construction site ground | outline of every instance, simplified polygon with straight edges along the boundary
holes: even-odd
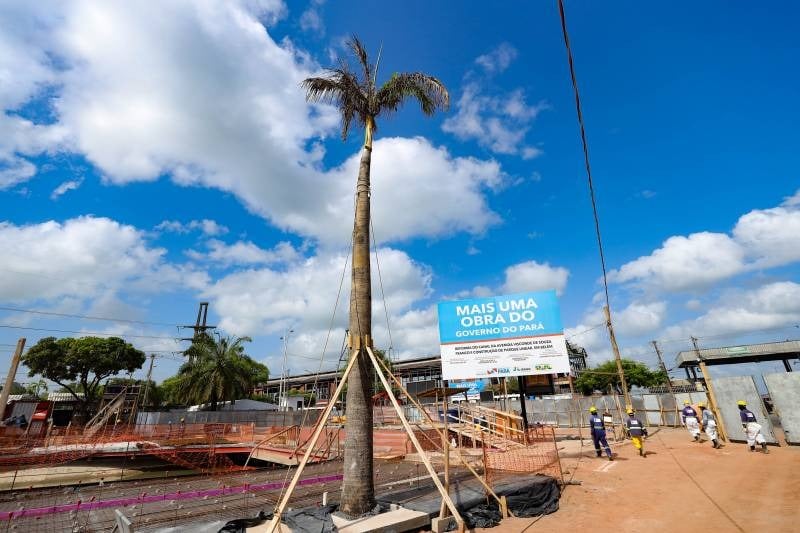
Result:
[[[800,530],[800,446],[770,446],[768,455],[749,451],[744,443],[729,443],[721,449],[713,449],[710,442],[696,444],[682,427],[654,429],[645,444],[647,458],[640,458],[629,441],[611,443],[615,456],[614,462],[596,458],[591,440],[564,440],[558,442],[565,480],[582,484],[565,486],[557,513],[536,518],[508,518],[499,527],[476,530],[497,533],[514,533],[561,530],[674,532],[743,531],[795,532]]]

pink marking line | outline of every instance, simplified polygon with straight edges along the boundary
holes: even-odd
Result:
[[[179,491],[167,494],[151,494],[143,493],[135,497],[122,498],[85,502],[79,501],[72,503],[53,506],[24,509],[13,511],[0,512],[0,521],[4,521],[27,517],[40,517],[48,514],[75,511],[89,511],[113,507],[119,507],[164,501],[196,499],[197,498],[222,496],[250,492],[257,492],[281,489],[289,484],[282,482],[272,482],[259,484],[236,486],[185,492]],[[329,475],[301,479],[297,484],[301,486],[313,485],[342,480],[343,475]]]

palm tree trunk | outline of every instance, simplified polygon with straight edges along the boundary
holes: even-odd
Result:
[[[353,238],[352,278],[350,306],[349,330],[353,348],[350,356],[359,358],[349,376],[346,402],[346,437],[344,447],[344,466],[341,505],[340,509],[343,513],[353,516],[363,515],[374,507],[372,408],[371,404],[373,373],[367,352],[363,347],[365,339],[371,339],[371,289],[369,236],[370,204],[370,175],[371,147],[363,149],[359,170]]]

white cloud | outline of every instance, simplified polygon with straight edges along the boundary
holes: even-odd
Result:
[[[499,73],[505,70],[517,56],[518,52],[513,46],[508,43],[502,43],[488,53],[476,58],[475,63],[482,67],[489,74]]]
[[[301,30],[315,32],[321,35],[325,33],[325,26],[320,11],[326,0],[312,0],[309,5],[309,6],[302,14],[299,21]]]
[[[519,154],[525,159],[531,159],[539,156],[543,153],[540,148],[524,145],[525,137],[532,123],[539,114],[550,107],[544,100],[530,106],[526,101],[524,91],[518,89],[509,93],[489,96],[484,94],[478,82],[473,81],[466,83],[456,106],[457,113],[443,122],[442,129],[446,132],[451,133],[461,140],[475,140],[482,146],[495,153],[512,155]]]
[[[31,45],[34,43],[47,43],[50,39],[49,27],[59,18],[59,10],[56,2],[0,2],[0,190],[28,180],[36,174],[36,166],[25,157],[62,146],[65,136],[65,130],[58,124],[47,124],[37,125],[14,112],[56,80],[56,74],[52,58],[44,47]]]
[[[71,190],[75,190],[81,186],[83,182],[83,178],[75,180],[69,180],[62,183],[52,191],[50,197],[53,201],[58,198],[67,192]]]
[[[384,242],[400,240],[412,235],[438,237],[461,231],[477,234],[499,221],[499,217],[489,208],[483,195],[485,189],[499,189],[507,180],[498,163],[470,158],[454,157],[443,147],[435,147],[422,137],[410,138],[384,138],[375,143],[372,158],[372,212],[377,238]],[[336,190],[329,190],[323,204],[292,222],[302,233],[317,235],[326,242],[342,241],[345,236],[349,239],[352,228],[353,188],[358,170],[359,156],[354,155],[339,167],[330,171],[324,179],[337,185]]]
[[[733,233],[734,238],[746,248],[756,267],[767,267],[785,264],[800,260],[800,205],[794,204],[790,198],[783,206],[762,210],[754,210],[741,217],[734,228]]]
[[[262,23],[285,15],[282,2],[212,1],[199,3],[165,0],[156,11],[141,3],[79,2],[51,4],[52,14],[38,19],[28,12],[11,55],[41,66],[41,73],[24,84],[14,102],[32,97],[42,85],[53,91],[54,133],[31,132],[46,126],[29,124],[15,129],[19,140],[0,150],[0,156],[16,153],[22,144],[28,151],[64,149],[81,153],[101,170],[106,182],[122,184],[170,175],[178,184],[214,187],[235,194],[250,210],[268,219],[278,228],[339,245],[348,240],[358,154],[328,172],[320,165],[325,152],[315,140],[336,132],[340,119],[332,106],[307,104],[299,82],[318,71],[318,66],[287,38],[277,44]],[[422,139],[378,139],[373,156],[376,229],[385,228],[383,238],[404,239],[415,235],[438,236],[460,231],[479,233],[498,219],[483,199],[484,187],[498,187],[505,178],[497,162],[455,157]],[[30,178],[36,169],[14,162],[4,181],[9,185]],[[386,221],[402,212],[400,223]],[[58,57],[58,69],[47,58]]]
[[[795,194],[789,197],[786,197],[781,205],[785,207],[800,207],[800,188]]]
[[[129,291],[152,292],[180,286],[198,288],[206,282],[205,274],[181,266],[171,265],[164,261],[165,249],[149,247],[142,232],[133,227],[109,219],[86,216],[68,220],[63,223],[51,221],[38,224],[18,226],[8,222],[0,223],[0,247],[7,253],[2,266],[3,274],[0,278],[0,300],[18,302],[42,300],[49,301],[67,297],[82,299],[91,299],[110,292]]]
[[[788,264],[800,260],[800,206],[793,201],[797,193],[775,208],[751,211],[740,217],[731,234],[704,232],[670,237],[656,250],[649,255],[640,257],[609,273],[610,281],[620,283],[635,283],[651,289],[667,291],[683,291],[707,288],[723,280],[745,272]]]
[[[567,284],[569,272],[565,267],[553,267],[546,263],[539,263],[534,260],[509,266],[505,271],[505,281],[501,288],[502,292],[513,293],[554,289],[558,295],[562,294]]]
[[[703,232],[687,236],[673,236],[666,240],[661,247],[650,255],[641,257],[624,265],[620,269],[609,272],[609,279],[614,282],[621,283],[636,281],[668,291],[678,291],[705,287],[743,271],[746,251],[737,243],[725,234]]]
[[[655,337],[662,327],[667,315],[668,307],[666,302],[662,301],[644,302],[635,301],[620,310],[612,310],[612,317],[615,334],[620,345],[626,340],[644,336],[650,336]],[[575,327],[565,328],[565,336],[569,341],[586,348],[594,364],[613,358],[613,354],[605,322],[605,317],[602,306],[592,306]],[[629,348],[620,348],[623,357],[632,350],[638,357],[642,352],[642,348],[637,346]]]
[[[300,253],[289,242],[279,242],[271,251],[261,248],[249,241],[239,241],[230,245],[216,239],[211,239],[206,243],[210,251],[206,253],[191,250],[187,254],[193,259],[200,261],[211,261],[225,266],[236,265],[253,265],[297,262],[301,257]]]
[[[220,224],[213,220],[209,219],[203,219],[201,220],[194,220],[184,223],[179,221],[165,220],[158,224],[155,228],[158,231],[163,231],[184,234],[197,230],[201,231],[204,235],[211,236],[216,236],[228,233],[229,229],[225,226]]]
[[[36,174],[36,166],[24,159],[20,157],[11,156],[0,159],[0,190],[6,189],[28,180]]]
[[[743,334],[761,330],[800,324],[800,284],[788,281],[768,283],[753,290],[730,289],[705,313],[694,319],[681,322],[666,329],[663,334],[664,338],[687,338],[691,336],[730,335]]]
[[[323,339],[330,323],[346,259],[340,254],[314,256],[296,264],[286,271],[268,268],[252,269],[234,273],[221,278],[207,288],[204,295],[212,300],[214,308],[221,318],[220,325],[225,330],[238,335],[251,334],[276,333],[289,326],[307,335],[305,348],[312,351],[322,347],[309,345],[311,339]],[[391,318],[409,312],[412,305],[430,294],[431,274],[427,268],[412,261],[404,252],[383,247],[378,251],[387,308]],[[380,329],[385,321],[377,268],[373,257],[373,322],[375,341],[382,346],[389,344]],[[347,325],[350,278],[348,268],[345,274],[334,328],[342,331]]]

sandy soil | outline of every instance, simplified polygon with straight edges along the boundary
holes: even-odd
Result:
[[[544,517],[524,519],[510,518],[497,527],[478,531],[497,533],[513,533],[575,529],[662,532],[726,532],[746,531],[792,532],[800,530],[800,447],[770,447],[768,455],[749,451],[745,444],[731,443],[719,450],[713,449],[710,443],[694,444],[684,429],[662,429],[651,433],[645,444],[647,458],[638,457],[629,441],[612,445],[616,461],[596,458],[591,441],[585,441],[582,449],[578,440],[559,442],[566,480],[581,481],[581,485],[567,485],[562,495],[559,512]]]

